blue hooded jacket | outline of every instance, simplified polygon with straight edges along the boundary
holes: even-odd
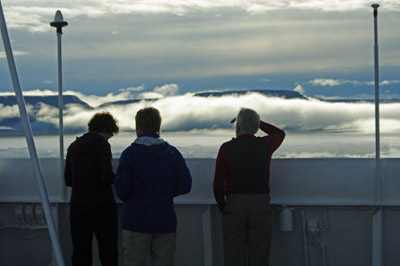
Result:
[[[119,161],[119,165],[115,182],[115,188],[117,196],[125,203],[125,208],[122,220],[122,228],[126,230],[142,233],[169,233],[176,232],[177,226],[177,221],[173,202],[173,198],[176,196],[189,193],[191,189],[192,179],[188,168],[182,155],[174,146],[170,145],[162,139],[156,134],[144,134],[136,139],[134,143],[122,152]]]

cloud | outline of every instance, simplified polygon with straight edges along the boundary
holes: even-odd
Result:
[[[154,92],[158,93],[164,96],[171,96],[176,95],[179,90],[179,86],[176,84],[167,84],[160,87],[156,87],[154,90]]]
[[[307,82],[307,84],[310,84],[314,86],[330,87],[334,87],[346,84],[350,84],[354,86],[368,85],[371,86],[375,84],[375,81],[365,81],[349,80],[331,79],[321,78],[317,78]],[[383,86],[387,85],[400,84],[400,80],[382,80],[384,81],[380,81],[380,85]]]
[[[242,10],[252,15],[258,15],[268,13],[272,11],[289,10],[301,10],[331,12],[350,12],[364,10],[370,7],[371,2],[366,0],[340,1],[310,0],[278,0],[274,1],[260,0],[223,0],[218,1],[212,0],[195,0],[191,1],[171,0],[152,0],[118,1],[85,0],[55,1],[34,1],[21,0],[17,1],[9,1],[5,2],[3,7],[9,28],[23,28],[27,27],[27,20],[29,30],[36,32],[50,31],[48,24],[54,17],[55,12],[58,8],[63,12],[64,16],[68,20],[74,20],[78,17],[83,16],[94,18],[113,15],[126,14],[173,14],[179,16],[186,16],[202,12],[215,12],[218,16],[220,9],[235,9]],[[383,0],[379,2],[385,10],[400,11],[400,2],[389,0]]]
[[[28,96],[49,96],[58,95],[58,92],[53,91],[49,90],[45,90],[35,89],[37,90],[33,90],[23,91],[23,95]],[[15,96],[15,92],[0,92],[0,96]]]
[[[182,95],[164,96],[150,102],[142,101],[125,104],[117,104],[98,107],[107,100],[125,99],[132,97],[124,91],[116,95],[110,94],[102,97],[91,95],[87,96],[76,92],[69,92],[83,99],[92,101],[93,110],[88,110],[76,104],[68,104],[64,110],[64,121],[66,129],[86,129],[87,122],[95,112],[104,111],[109,111],[118,118],[122,130],[131,130],[135,128],[134,119],[136,112],[145,106],[151,105],[159,109],[163,118],[162,131],[179,131],[232,129],[232,125],[228,122],[237,114],[241,107],[253,108],[260,113],[262,119],[285,129],[289,132],[357,132],[365,134],[374,133],[374,104],[363,102],[354,103],[336,102],[327,102],[318,100],[288,99],[269,97],[256,93],[249,93],[245,95],[228,95],[220,97],[199,97],[189,93]],[[398,115],[400,111],[400,103],[380,104],[381,132],[400,132],[400,119]],[[54,107],[43,104],[35,107],[27,106],[38,121],[48,122],[58,127],[58,110]],[[18,110],[16,106],[11,107],[0,105],[1,120],[18,116]],[[175,93],[178,86],[168,84],[155,88],[164,94]],[[43,91],[45,95],[50,95],[50,91]],[[298,91],[302,85],[297,85]]]
[[[367,1],[347,1],[345,6],[342,1],[296,1],[282,0],[274,1],[252,0],[216,1],[212,0],[166,1],[157,0],[137,1],[97,1],[93,0],[49,1],[25,1],[18,0],[4,2],[4,8],[9,27],[19,29],[11,32],[19,50],[28,50],[32,54],[26,62],[31,69],[24,65],[27,73],[32,73],[43,67],[43,71],[35,75],[40,81],[49,79],[48,75],[54,67],[54,28],[49,27],[49,22],[53,20],[55,11],[60,8],[69,24],[63,37],[63,44],[65,63],[65,80],[69,80],[69,88],[74,89],[81,88],[84,81],[94,87],[97,80],[102,92],[113,90],[134,80],[145,83],[156,78],[163,82],[179,82],[179,79],[252,76],[253,82],[255,74],[259,77],[268,76],[271,81],[268,85],[274,86],[274,75],[305,73],[327,73],[340,72],[347,73],[367,66],[371,61],[366,52],[369,40],[366,36],[370,28],[364,26],[368,17],[365,11],[371,9]],[[391,36],[390,54],[397,55],[396,34],[388,34],[383,31],[395,31],[395,27],[398,23],[393,12],[389,12],[391,19],[383,29],[380,36]],[[319,10],[334,10],[337,6],[360,10],[355,14],[348,12],[327,16]],[[45,34],[24,34],[26,30],[47,32]],[[390,64],[397,66],[396,56],[391,56]],[[272,16],[259,14],[269,13],[269,10],[278,10]],[[39,67],[35,67],[36,59],[45,62]],[[349,41],[349,33],[353,38]],[[388,60],[381,60],[387,64]],[[210,86],[206,89],[214,89]]]
[[[9,106],[5,106],[2,104],[0,104],[0,111],[1,109],[0,116],[0,121],[4,119],[11,118],[15,118],[20,117],[18,106],[18,105]]]
[[[269,82],[272,81],[268,78],[262,78],[260,79],[258,80],[260,81],[265,82]]]
[[[143,91],[144,90],[144,86],[142,85],[143,86],[133,87],[122,88],[119,90],[123,92],[127,91],[130,92],[134,92]]]
[[[292,90],[299,93],[303,95],[305,94],[305,91],[303,87],[299,84],[297,84],[295,88]]]
[[[179,86],[176,84],[166,84],[164,85],[159,87],[155,87],[153,91],[144,92],[138,95],[137,99],[156,99],[165,97],[169,96],[173,96],[177,94],[179,90]]]
[[[164,97],[162,96],[164,95],[154,92],[145,92],[141,93],[138,97],[140,99],[156,99]]]
[[[35,119],[38,121],[50,123],[56,125],[58,125],[59,117],[58,119],[59,113],[58,108],[46,104],[40,103],[40,105],[37,112],[34,113]]]
[[[384,80],[380,82],[380,86],[381,85],[385,86],[384,85],[400,84],[400,80]]]
[[[333,79],[329,79],[317,78],[319,79],[314,79],[308,82],[310,84],[314,86],[322,86],[326,87],[327,86],[331,87],[338,86],[347,82],[345,81]]]
[[[258,111],[263,119],[286,129],[291,132],[349,132],[374,133],[374,105],[370,103],[335,103],[316,100],[285,99],[268,97],[255,93],[251,93],[240,96],[207,97],[197,97],[189,94],[159,98],[150,104],[159,109],[163,117],[162,129],[169,131],[186,131],[196,129],[224,129],[233,127],[229,122],[237,113],[241,107],[249,107]],[[400,129],[400,120],[396,116],[400,111],[400,104],[381,104],[381,126],[382,132],[395,132]],[[124,106],[113,106],[108,110],[113,113],[130,128],[134,128],[134,116],[136,111],[150,103],[140,102]]]
[[[29,53],[25,51],[13,51],[13,56],[22,56],[29,55]],[[0,51],[0,58],[6,58],[6,53],[2,51]]]
[[[86,95],[83,93],[69,90],[64,93],[66,95],[74,95],[78,97],[90,105],[90,106],[95,107],[99,106],[102,104],[110,102],[129,100],[134,99],[137,92],[144,90],[144,86],[140,86],[136,87],[131,87],[123,88],[119,89],[119,93],[115,93],[115,94],[111,92],[104,96],[92,95]]]

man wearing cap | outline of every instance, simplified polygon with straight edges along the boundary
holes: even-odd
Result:
[[[235,119],[230,122],[236,122],[236,138],[222,144],[217,155],[213,185],[214,195],[219,209],[223,214],[224,266],[264,266],[268,265],[271,236],[271,227],[270,190],[269,183],[271,158],[273,153],[281,144],[285,137],[285,132],[273,125],[260,120],[260,116],[253,109],[242,108]],[[259,128],[268,135],[261,137],[254,136]]]

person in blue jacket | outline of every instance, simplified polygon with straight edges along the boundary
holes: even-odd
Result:
[[[128,147],[124,150],[120,157],[115,183],[115,188],[118,198],[126,204],[122,220],[122,231],[124,262],[124,266],[144,266],[146,262],[146,256],[149,251],[153,265],[161,265],[165,266],[173,264],[173,255],[175,251],[176,243],[177,220],[173,202],[174,197],[189,193],[191,189],[192,181],[190,172],[181,153],[173,146],[169,144],[160,137],[161,117],[159,111],[153,107],[145,107],[137,112],[135,119],[137,139]]]

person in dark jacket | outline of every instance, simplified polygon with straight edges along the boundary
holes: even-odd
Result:
[[[119,132],[118,121],[108,112],[102,113],[96,113],[90,120],[88,124],[88,132],[82,136],[77,138],[68,148],[64,176],[66,185],[72,188],[70,200],[70,218],[71,233],[73,245],[72,265],[92,265],[92,243],[93,235],[95,235],[98,243],[98,248],[100,260],[103,266],[118,266],[118,226],[117,209],[111,185],[114,183],[115,173],[113,169],[111,148],[108,139]]]
[[[219,209],[223,214],[224,266],[268,266],[271,235],[270,189],[269,185],[271,157],[273,153],[281,144],[286,136],[284,131],[270,124],[260,120],[260,116],[253,109],[242,108],[235,119],[230,122],[236,122],[236,138],[224,143],[220,148],[216,160],[215,173],[213,185],[215,198]],[[261,137],[254,136],[259,128],[268,135]]]
[[[122,220],[122,227],[124,266],[144,266],[146,262],[146,256],[149,251],[153,265],[172,265],[176,242],[177,221],[173,201],[174,197],[189,193],[191,189],[192,180],[190,172],[181,153],[173,146],[164,141],[160,136],[161,118],[159,111],[152,107],[147,107],[138,111],[135,118],[137,139],[128,147],[124,150],[120,157],[115,184],[116,194],[126,204]]]

